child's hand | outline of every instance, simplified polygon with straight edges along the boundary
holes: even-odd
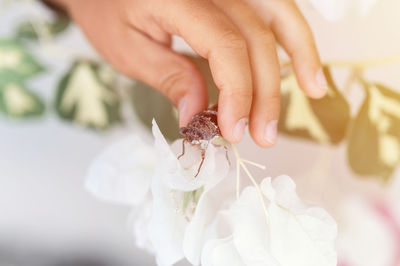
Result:
[[[325,94],[327,87],[311,31],[302,15],[297,8],[293,0],[126,0],[53,0],[64,6],[73,18],[81,27],[93,45],[117,70],[130,77],[144,81],[166,95],[179,109],[181,126],[187,124],[193,115],[207,108],[207,94],[203,78],[194,65],[186,58],[170,49],[171,35],[181,36],[199,55],[209,60],[214,80],[220,90],[218,121],[223,135],[228,141],[237,142],[242,138],[246,121],[249,117],[250,132],[254,139],[260,146],[267,147],[275,143],[280,105],[280,73],[275,42],[279,42],[291,57],[300,86],[308,96],[318,98]]]

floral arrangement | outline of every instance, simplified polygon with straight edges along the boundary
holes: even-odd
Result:
[[[195,177],[201,159],[199,147],[188,144],[184,155],[179,161],[177,157],[180,152],[182,139],[177,140],[170,146],[160,131],[157,122],[153,121],[154,146],[146,143],[137,136],[133,136],[112,146],[95,159],[89,170],[86,182],[86,188],[99,198],[116,203],[129,204],[133,209],[131,228],[135,235],[137,246],[154,254],[158,265],[172,265],[185,258],[191,265],[215,266],[220,265],[290,265],[328,266],[337,264],[335,245],[337,230],[336,222],[324,209],[306,204],[296,195],[296,185],[290,177],[284,175],[273,178],[267,177],[258,184],[249,171],[248,166],[264,167],[240,157],[235,146],[231,145],[236,161],[236,167],[230,165],[230,161],[226,156],[226,151],[222,145],[209,144],[199,176]],[[251,185],[240,188],[240,172],[241,168],[251,181]]]
[[[187,146],[186,155],[177,160],[181,150],[176,111],[170,102],[144,84],[122,78],[97,56],[70,50],[63,42],[63,37],[75,28],[66,16],[46,10],[36,1],[27,4],[40,10],[40,14],[33,12],[6,35],[0,37],[0,112],[3,119],[36,119],[53,114],[61,120],[76,126],[102,132],[115,126],[129,123],[133,113],[153,134],[154,145],[135,135],[110,147],[94,161],[87,176],[86,187],[97,197],[108,201],[133,206],[129,225],[138,246],[154,254],[159,265],[170,265],[184,259],[193,265],[333,265],[346,266],[400,266],[400,210],[397,206],[399,186],[396,170],[400,164],[400,93],[382,83],[366,79],[364,72],[372,68],[400,63],[400,55],[356,61],[326,61],[324,70],[328,79],[329,91],[325,98],[318,100],[306,98],[299,90],[289,64],[282,62],[282,109],[279,131],[287,136],[316,143],[322,148],[345,146],[349,166],[357,176],[376,177],[372,182],[384,184],[384,194],[362,195],[354,193],[354,197],[343,198],[338,213],[331,213],[335,220],[323,209],[306,204],[297,196],[295,182],[287,176],[259,179],[253,177],[250,167],[264,168],[264,166],[242,158],[235,146],[227,144],[230,162],[226,160],[224,146],[209,145],[201,172],[198,177],[194,178],[200,159],[200,151],[194,147]],[[365,14],[377,1],[310,1],[321,13],[333,20],[344,16],[359,3],[361,14]],[[207,80],[211,104],[216,102],[218,91],[212,80],[206,61],[192,56]],[[34,82],[44,77],[55,75],[50,97],[44,95],[42,86]],[[347,70],[348,77],[344,85],[337,85],[335,71],[340,68]],[[359,107],[349,102],[349,93],[357,90],[363,97]],[[28,5],[23,1],[4,1],[4,9]],[[54,75],[53,69],[61,55],[67,66]],[[354,178],[354,182],[367,182],[371,180]]]

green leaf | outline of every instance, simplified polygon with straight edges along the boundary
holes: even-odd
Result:
[[[209,65],[208,60],[206,60],[200,57],[196,56],[187,56],[197,67],[205,80],[207,88],[208,98],[209,102],[209,106],[212,106],[218,103],[219,91],[219,90],[214,82]]]
[[[11,39],[0,39],[0,83],[4,83],[4,80],[10,80],[21,81],[29,78],[35,75],[44,70],[44,69],[19,41]]]
[[[20,117],[37,116],[42,114],[45,108],[43,103],[39,97],[24,87],[22,83],[14,82],[8,82],[10,83],[0,85],[0,111],[6,115],[10,117]]]
[[[175,140],[180,137],[178,120],[176,108],[174,106],[168,99],[157,91],[145,84],[140,82],[136,82],[132,87],[131,94],[132,104],[135,112],[138,117],[145,126],[151,130],[153,117],[157,122],[158,126],[159,126],[165,137],[171,141]]]
[[[152,126],[152,119],[155,118],[163,134],[171,141],[175,140],[178,138],[182,137],[179,133],[178,113],[173,104],[164,96],[146,84],[137,81],[132,87],[131,94],[133,107],[135,112],[144,125],[150,130]],[[218,98],[219,92],[214,82],[209,68],[208,61],[199,57],[187,56],[198,68],[202,74],[206,82],[210,106],[218,103]]]
[[[50,22],[46,22],[43,26],[47,28],[48,32],[53,36],[57,35],[61,33],[66,29],[67,29],[71,22],[68,16],[62,15],[58,15],[54,20]],[[31,22],[24,22],[18,26],[17,31],[17,38],[35,40],[39,39],[38,38],[37,32],[33,26]]]
[[[10,117],[16,117],[37,116],[43,113],[44,109],[44,104],[37,95],[25,88],[24,81],[29,78],[41,72],[43,68],[19,41],[12,39],[0,39],[0,111]]]
[[[328,82],[329,89],[327,95],[321,99],[312,99],[306,96],[301,90],[298,85],[294,74],[290,74],[282,79],[282,94],[281,113],[279,125],[279,129],[281,132],[291,136],[324,143],[337,144],[345,138],[350,118],[350,108],[348,103],[342,94],[338,90],[330,74],[329,69],[325,68],[324,72]]]
[[[400,162],[400,94],[384,86],[377,84],[364,84],[366,91],[366,97],[355,120],[352,124],[349,132],[348,155],[349,164],[356,173],[362,175],[377,176],[385,180],[389,179]]]
[[[120,101],[113,88],[115,73],[107,67],[99,63],[85,60],[80,60],[74,64],[64,77],[60,81],[58,86],[56,98],[56,109],[59,116],[66,120],[74,122],[83,126],[91,127],[97,129],[105,129],[109,127],[114,123],[121,121],[120,112]]]

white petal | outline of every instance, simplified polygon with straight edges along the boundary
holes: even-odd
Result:
[[[186,145],[185,154],[180,160],[176,159],[181,152],[181,146],[182,140],[178,140],[173,144],[173,148],[178,152],[175,153],[172,151],[159,129],[156,122],[153,119],[153,134],[155,138],[155,145],[162,159],[155,175],[163,177],[165,183],[169,185],[171,189],[183,191],[192,191],[202,187],[204,187],[206,190],[219,182],[228,175],[229,167],[229,163],[226,157],[226,151],[222,146],[217,147],[210,143],[207,148],[204,162],[197,177],[195,177],[201,161],[201,155],[199,147],[189,144]]]
[[[248,265],[243,262],[240,257],[237,251],[233,242],[232,237],[229,237],[224,239],[216,239],[208,241],[205,245],[204,248],[201,259],[201,266],[243,266]]]
[[[233,242],[243,262],[247,265],[308,266],[336,266],[336,253],[334,247],[336,233],[336,224],[326,211],[320,208],[308,206],[299,199],[295,191],[295,183],[287,176],[281,176],[272,180],[268,177],[261,182],[261,190],[270,201],[265,200],[268,218],[267,222],[257,189],[253,187],[248,187],[244,189],[240,197],[232,207],[230,211],[233,228]]]
[[[270,215],[271,251],[274,256],[282,265],[299,266],[336,266],[336,253],[334,247],[334,238],[332,238],[330,225],[310,215],[296,215],[274,204],[267,209]]]
[[[155,141],[155,146],[157,150],[160,154],[162,159],[164,160],[167,159],[171,159],[171,156],[173,156],[172,151],[171,151],[167,142],[165,138],[162,134],[155,120],[153,118],[152,123],[152,131]]]
[[[183,244],[183,249],[186,259],[193,265],[199,265],[202,249],[206,241],[213,239],[222,237],[231,233],[228,222],[226,218],[226,213],[222,211],[226,209],[234,190],[234,181],[226,179],[214,187],[210,190],[204,191],[197,205],[194,216],[191,219],[186,229]]]
[[[152,201],[147,201],[138,208],[135,209],[131,215],[128,222],[132,229],[134,234],[136,246],[147,251],[152,254],[156,253],[155,252],[147,231],[147,229],[151,216],[152,206]]]
[[[185,256],[189,262],[193,265],[198,265],[200,260],[201,251],[204,243],[206,226],[210,224],[212,219],[216,216],[216,211],[213,207],[213,202],[211,198],[206,195],[210,192],[204,192],[200,199],[197,207],[195,213],[186,229],[183,244],[183,249]]]
[[[334,239],[337,235],[337,226],[335,220],[330,216],[328,212],[321,208],[308,205],[299,198],[296,192],[296,185],[290,177],[285,175],[282,175],[277,177],[272,180],[272,187],[275,191],[275,200],[276,204],[288,210],[293,214],[298,215],[304,215],[316,218],[320,221],[325,225],[323,230],[328,238]],[[268,186],[268,179],[264,179],[262,183],[261,182],[261,187],[264,193],[269,188],[265,188]]]
[[[177,206],[174,205],[173,195],[171,195],[171,190],[161,181],[159,177],[154,177],[152,185],[153,200],[152,215],[149,223],[147,232],[155,251],[158,265],[172,265],[180,260],[184,258],[182,247],[184,233],[187,223],[187,222],[181,212],[177,212]]]
[[[271,203],[268,208],[271,250],[274,257],[283,265],[325,266],[336,265],[336,255],[334,243],[337,233],[337,227],[335,221],[324,209],[316,207],[311,207],[302,202],[298,197],[295,190],[295,183],[287,176],[279,176],[271,182],[267,178],[262,182],[261,187],[264,193],[271,190],[271,185],[275,192],[275,203]]]
[[[166,265],[175,263],[183,258],[183,240],[188,222],[188,218],[184,216],[181,209],[182,205],[182,201],[181,196],[184,191],[192,191],[201,188],[205,190],[199,203],[199,213],[197,210],[192,218],[194,222],[189,231],[185,246],[188,257],[194,262],[198,262],[203,241],[205,235],[204,231],[206,226],[215,214],[215,203],[211,199],[207,200],[206,193],[227,176],[229,169],[229,163],[226,158],[225,149],[222,147],[216,147],[212,144],[208,145],[204,162],[199,175],[195,177],[201,159],[200,150],[197,146],[187,144],[185,154],[180,160],[176,159],[181,151],[181,146],[182,140],[178,140],[173,146],[175,152],[171,149],[159,129],[155,121],[153,119],[153,134],[155,138],[155,146],[161,158],[154,175],[152,187],[153,199],[153,211],[148,230],[149,236],[156,252],[157,261],[159,265]],[[175,192],[174,196],[170,194]]]
[[[138,136],[134,135],[115,144],[107,148],[103,153],[96,157],[89,168],[85,183],[85,188],[95,196],[101,199],[117,203],[136,205],[140,203],[145,197],[149,190],[152,176],[158,160],[157,154],[154,148],[146,143]]]
[[[269,178],[264,179],[261,184],[262,190],[264,194],[269,199],[286,208],[290,210],[295,213],[301,213],[307,209],[308,205],[303,202],[298,196],[296,192],[296,185],[290,177],[285,175],[281,175],[273,179]]]
[[[279,265],[270,252],[269,230],[264,212],[260,200],[257,190],[253,187],[246,187],[243,191],[238,201],[232,206],[231,215],[234,233],[234,242],[237,249],[245,264],[248,265],[265,265],[272,266]]]

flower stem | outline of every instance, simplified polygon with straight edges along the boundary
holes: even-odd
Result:
[[[240,196],[240,163],[238,163],[238,157],[236,157],[236,163],[237,161],[236,166],[236,199],[238,200]]]
[[[241,161],[252,165],[257,167],[263,170],[267,169],[266,168],[265,166],[254,162],[250,161],[246,159],[243,159],[242,157]]]
[[[241,162],[242,163],[240,163],[243,169],[246,173],[253,184],[257,190],[258,192],[265,216],[266,220],[267,227],[269,223],[269,222],[267,210],[264,200],[263,194],[260,187],[259,186],[247,168],[247,166]]]
[[[240,166],[244,170],[250,180],[253,184],[257,191],[260,198],[261,205],[262,205],[266,220],[267,227],[269,224],[267,209],[264,201],[264,197],[260,187],[257,183],[245,164],[244,165],[245,162],[254,165],[263,169],[265,169],[265,166],[259,164],[245,159],[242,159],[240,156],[237,148],[236,145],[232,144],[232,148],[234,152],[236,159],[237,178],[236,191],[237,198],[239,198],[240,192]]]

